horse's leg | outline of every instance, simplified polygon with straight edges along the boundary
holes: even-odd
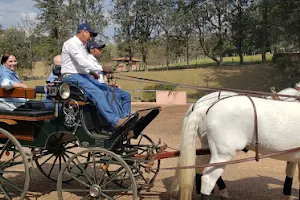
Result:
[[[202,178],[204,168],[197,168],[196,171],[196,178],[195,176],[196,184],[196,190],[197,194],[201,194],[201,176]],[[203,163],[208,163],[209,159],[210,159],[210,155],[205,155],[201,156],[197,156],[196,159],[196,165],[205,164]]]
[[[283,193],[285,195],[285,199],[288,200],[293,199],[289,196],[291,196],[292,185],[294,174],[295,174],[296,166],[297,163],[291,162],[287,162],[286,167],[286,176],[284,184]]]
[[[220,166],[208,167],[204,169],[204,174],[202,177],[201,196],[201,200],[206,200],[210,199],[209,197],[217,181],[220,177],[224,171],[226,166],[224,165]],[[226,155],[212,155],[212,156],[209,163],[213,163],[224,162],[231,160],[233,156],[229,154],[230,155],[224,156]]]
[[[219,195],[221,199],[229,199],[229,195],[224,181],[223,180],[220,176],[216,183],[219,189]],[[196,171],[196,178],[195,176],[196,184],[196,190],[197,194],[201,194],[201,180],[203,173],[204,168],[197,168]],[[203,156],[197,156],[196,159],[196,164],[199,165],[204,163],[208,163],[209,159],[210,159],[210,155],[207,155]]]

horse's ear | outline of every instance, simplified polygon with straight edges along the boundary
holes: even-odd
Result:
[[[300,88],[300,82],[299,82],[295,84],[295,88]]]

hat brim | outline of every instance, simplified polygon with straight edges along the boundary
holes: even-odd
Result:
[[[93,48],[101,49],[105,47],[105,44],[100,44],[102,45],[94,46]],[[92,48],[91,47],[91,49],[92,49]]]
[[[103,44],[98,47],[99,48],[101,49],[105,47],[105,44]]]
[[[92,34],[92,37],[95,37],[99,34],[94,32],[93,32],[89,32]]]

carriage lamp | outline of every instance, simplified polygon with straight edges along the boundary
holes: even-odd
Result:
[[[63,83],[60,87],[59,89],[59,93],[60,97],[64,100],[68,99],[70,96],[70,87],[67,83]]]

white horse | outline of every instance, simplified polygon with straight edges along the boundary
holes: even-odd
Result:
[[[231,92],[221,91],[223,92],[215,92],[205,96],[201,98],[193,105],[189,109],[185,117],[181,140],[181,148],[180,146],[181,155],[178,162],[180,166],[189,165],[193,165],[194,161],[194,154],[192,157],[189,155],[195,148],[195,140],[196,134],[205,136],[201,140],[201,148],[208,148],[208,145],[205,133],[206,129],[204,127],[201,134],[198,129],[198,132],[193,132],[194,126],[204,123],[205,119],[205,115],[207,108],[219,99],[221,99],[225,97],[237,95],[237,93]],[[287,177],[285,183],[285,190],[288,196],[289,194],[290,196],[292,178],[295,172],[296,163],[288,163],[286,170]],[[220,190],[220,198],[229,198],[226,188],[225,184],[220,176],[217,184]],[[279,92],[278,94],[291,95],[295,96],[300,95],[298,91],[292,88],[288,88]],[[203,169],[197,169],[196,183],[197,192],[200,192],[201,176]],[[177,187],[181,177],[178,177],[179,171],[176,171],[175,177],[177,177],[173,183],[173,189],[180,189]],[[290,101],[296,101],[295,98],[284,97],[280,97],[281,100]],[[205,156],[201,156],[201,159],[208,161],[210,157],[209,155]],[[191,174],[194,174],[193,170],[183,170]],[[199,163],[200,159],[197,159],[196,163]],[[184,174],[182,179],[185,179]],[[194,113],[191,115],[192,111]]]

